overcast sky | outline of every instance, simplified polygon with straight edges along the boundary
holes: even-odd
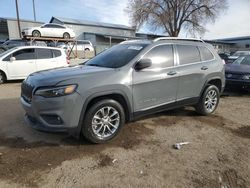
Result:
[[[129,20],[128,16],[124,10],[127,5],[127,0],[35,0],[36,7],[36,11],[37,21],[48,22],[52,16],[58,16],[62,17],[80,19],[118,24],[129,25]],[[250,36],[250,26],[249,22],[250,18],[250,0],[229,0],[229,7],[227,11],[221,14],[214,24],[208,24],[206,28],[208,30],[202,38],[209,39],[225,38],[229,37],[246,36]],[[16,18],[15,0],[0,0],[0,17],[9,17]],[[32,0],[19,0],[20,18],[27,19],[33,19]],[[145,27],[142,32],[149,32]]]

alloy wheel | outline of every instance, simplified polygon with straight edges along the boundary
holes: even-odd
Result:
[[[206,110],[210,113],[214,111],[217,105],[218,99],[217,92],[215,90],[212,90],[208,91],[208,92],[205,98],[205,106]]]
[[[113,135],[117,130],[120,124],[120,115],[118,111],[114,108],[110,106],[107,106],[103,107],[96,112],[92,119],[92,127],[93,133],[101,139],[104,139],[109,137]]]

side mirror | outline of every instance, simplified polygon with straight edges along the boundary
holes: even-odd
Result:
[[[16,58],[15,57],[11,57],[10,60],[10,62],[16,61]]]
[[[149,59],[142,59],[140,60],[139,60],[135,66],[135,70],[138,71],[139,71],[146,68],[150,67],[152,65],[152,61]]]

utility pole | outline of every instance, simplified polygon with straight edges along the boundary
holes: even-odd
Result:
[[[18,0],[15,0],[16,4],[16,8],[17,18],[18,29],[19,33],[19,37],[22,38],[21,33],[20,21],[19,16],[18,4]]]
[[[33,10],[34,20],[36,23],[36,15],[35,4],[35,0],[33,0]]]

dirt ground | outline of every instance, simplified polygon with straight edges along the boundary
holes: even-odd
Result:
[[[82,140],[76,140],[64,134],[52,134],[36,131],[26,125],[23,118],[24,113],[19,102],[20,88],[20,82],[0,85],[0,187],[98,187],[165,187],[176,188],[191,187],[222,188],[250,188],[250,93],[232,94],[222,97],[218,108],[215,114],[207,117],[198,116],[191,107],[170,111],[147,117],[141,120],[125,125],[117,138],[109,143],[101,145],[94,145]],[[173,149],[173,143],[187,141],[191,144],[183,146],[180,150]]]

